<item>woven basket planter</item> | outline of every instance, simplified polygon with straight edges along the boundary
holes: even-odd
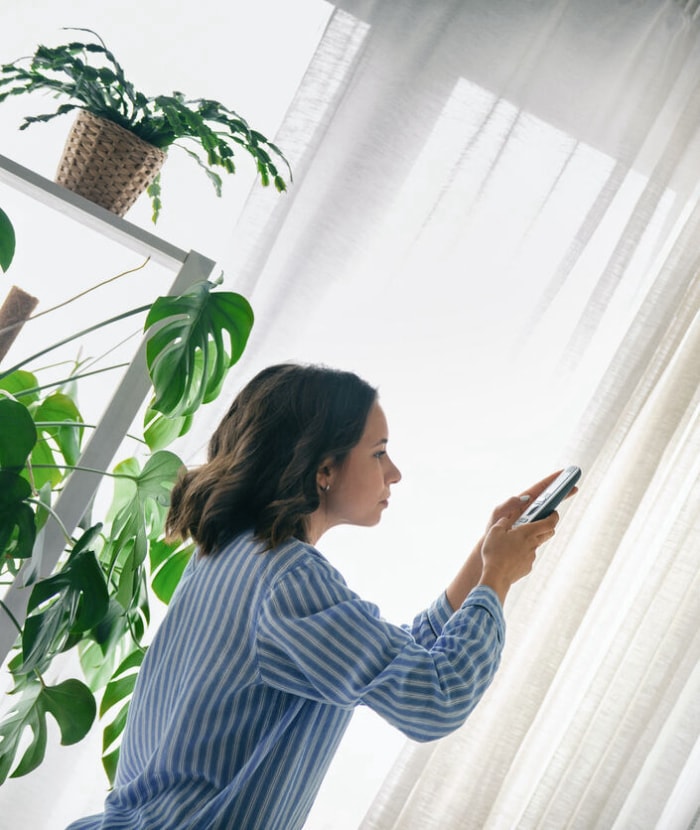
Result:
[[[80,110],[68,136],[56,176],[57,183],[122,217],[156,177],[166,158],[165,152],[147,143],[131,132],[114,123],[84,110]]]

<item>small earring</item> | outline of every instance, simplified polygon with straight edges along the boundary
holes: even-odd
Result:
[[[330,489],[330,484],[326,484],[325,487],[321,488],[323,489],[323,492],[328,492]]]

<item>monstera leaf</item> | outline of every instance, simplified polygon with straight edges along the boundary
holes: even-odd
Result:
[[[154,452],[168,446],[175,440],[188,432],[193,422],[193,417],[189,415],[170,417],[152,408],[152,401],[145,411],[143,425],[143,436],[150,450]]]
[[[25,744],[22,739],[28,729],[32,736],[11,776],[16,777],[27,774],[37,767],[44,758],[47,740],[46,714],[51,714],[59,725],[62,745],[70,745],[82,740],[91,727],[96,715],[96,702],[90,690],[81,681],[70,679],[51,687],[33,679],[23,683],[12,693],[17,694],[16,703],[0,725],[0,784],[6,780],[18,751]]]
[[[26,620],[22,636],[22,662],[21,671],[25,673],[42,668],[52,656],[68,647],[76,634],[90,630],[98,624],[107,612],[109,599],[104,576],[94,553],[90,548],[98,535],[102,525],[98,524],[86,531],[74,547],[67,561],[58,573],[35,583],[28,604],[29,615]]]
[[[201,404],[213,400],[218,393],[228,370],[241,356],[253,324],[253,312],[247,300],[234,292],[211,292],[212,284],[205,281],[196,284],[186,293],[177,297],[160,297],[153,304],[145,322],[145,329],[161,324],[149,338],[146,349],[148,370],[156,392],[152,407],[170,417],[192,415]]]
[[[170,491],[182,467],[182,462],[173,452],[159,451],[151,455],[141,471],[135,459],[128,459],[116,466],[115,494],[108,517],[111,521],[111,527],[101,557],[113,583],[118,583],[118,588],[115,597],[125,610],[129,609],[137,592],[142,567],[147,555],[149,539],[160,534],[169,504]]]

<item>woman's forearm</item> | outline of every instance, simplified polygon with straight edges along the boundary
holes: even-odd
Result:
[[[483,564],[481,550],[483,539],[480,539],[477,543],[459,571],[446,590],[446,597],[454,612],[460,607],[468,595],[479,582],[482,575]]]

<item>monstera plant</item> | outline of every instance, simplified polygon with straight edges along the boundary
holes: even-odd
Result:
[[[102,515],[87,515],[74,534],[64,529],[65,549],[52,575],[41,578],[39,566],[41,532],[48,521],[62,522],[53,505],[71,472],[79,470],[83,438],[91,427],[82,419],[77,392],[82,382],[80,360],[60,383],[43,386],[35,369],[49,349],[0,372],[0,579],[5,585],[19,574],[30,592],[26,619],[22,625],[1,600],[0,614],[17,628],[17,643],[7,665],[13,681],[10,704],[0,722],[0,781],[29,773],[42,762],[46,748],[48,715],[57,721],[63,745],[78,742],[90,731],[99,711],[106,724],[103,733],[103,762],[110,781],[114,773],[129,700],[143,655],[153,594],[167,604],[193,549],[185,544],[168,544],[163,532],[170,490],[183,464],[166,446],[187,430],[199,406],[216,398],[228,370],[240,358],[253,323],[252,309],[244,298],[204,280],[179,297],[159,297],[152,305],[132,310],[97,325],[103,327],[126,316],[146,312],[147,364],[154,391],[143,423],[142,455],[120,460],[106,475],[114,483],[112,502]],[[78,653],[82,676],[54,682],[55,660],[70,651]],[[15,242],[11,224],[5,214],[0,212],[0,266],[9,267]],[[61,341],[79,340],[84,332],[77,332]]]

